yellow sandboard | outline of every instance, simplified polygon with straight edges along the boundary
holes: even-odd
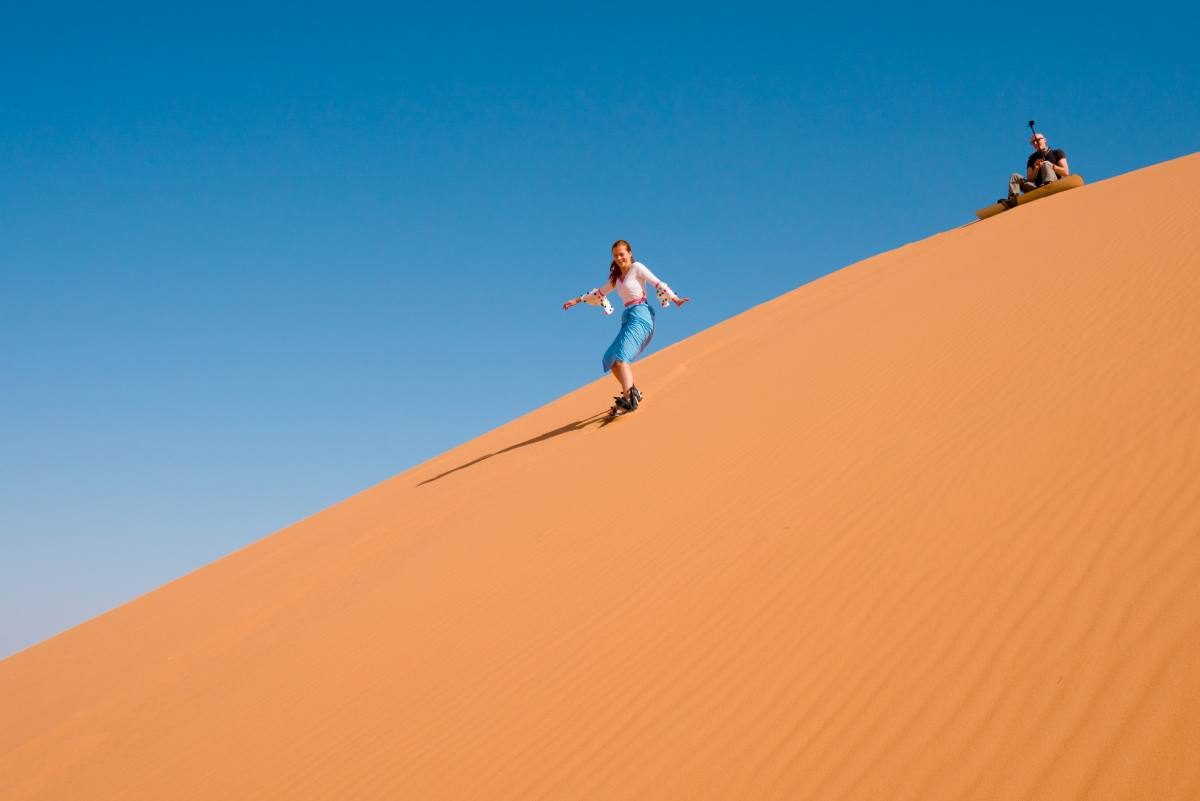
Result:
[[[1079,187],[1085,184],[1082,176],[1077,174],[1071,174],[1065,177],[1044,185],[1017,197],[1017,204],[1022,205],[1055,193]],[[977,217],[982,220],[1000,213],[1008,209],[1004,204],[997,202],[976,211]]]

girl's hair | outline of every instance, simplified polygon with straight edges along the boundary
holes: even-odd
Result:
[[[621,276],[620,270],[614,258],[610,265],[610,281],[615,287]],[[611,250],[615,250],[619,246],[624,246],[632,258],[632,249],[630,244],[626,240],[620,239],[613,243]]]

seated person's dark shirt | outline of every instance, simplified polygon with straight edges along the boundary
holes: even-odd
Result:
[[[1062,149],[1055,148],[1048,151],[1045,155],[1040,151],[1034,151],[1027,160],[1027,169],[1032,168],[1037,160],[1037,159],[1042,158],[1055,165],[1067,157],[1065,153]],[[1037,175],[1034,179],[1035,183],[1041,186],[1041,176]]]

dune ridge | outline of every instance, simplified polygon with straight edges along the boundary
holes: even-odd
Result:
[[[602,425],[611,378],[598,381],[125,605],[0,662],[0,799],[66,799],[1189,799],[1200,797],[1200,353],[1200,200],[1200,155],[1192,155],[1048,198],[854,264],[654,354],[637,367],[647,402],[635,415]]]

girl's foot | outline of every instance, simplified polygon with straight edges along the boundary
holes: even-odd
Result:
[[[631,412],[637,409],[639,404],[643,397],[641,391],[635,386],[631,386],[630,391],[614,397],[614,405],[610,411],[610,416],[616,416],[620,414]]]

